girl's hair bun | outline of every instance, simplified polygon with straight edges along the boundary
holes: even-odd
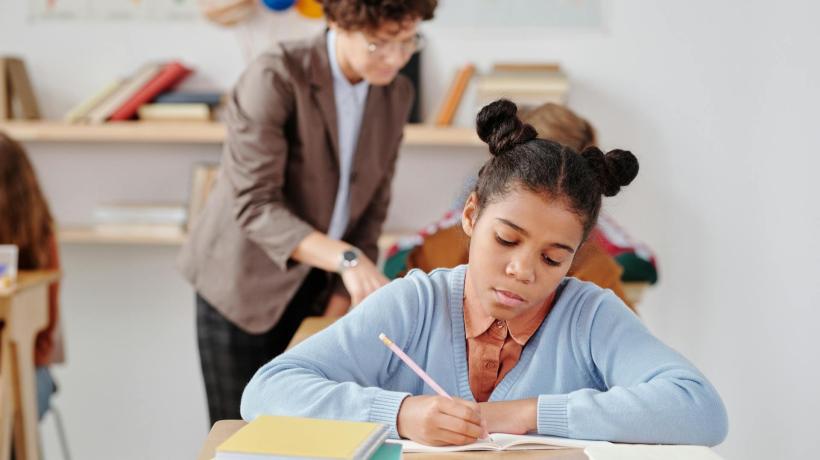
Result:
[[[623,150],[611,150],[605,154],[599,149],[593,146],[585,149],[581,152],[581,156],[586,159],[588,163],[596,173],[603,195],[608,197],[615,196],[619,191],[621,187],[630,184],[637,175],[639,170],[639,164],[637,159],[631,152]]]
[[[517,115],[518,108],[512,101],[502,99],[493,102],[482,108],[476,118],[477,132],[481,140],[488,144],[490,153],[495,156],[501,155],[511,150],[515,146],[529,141],[537,137],[536,131],[532,126],[521,121]]]

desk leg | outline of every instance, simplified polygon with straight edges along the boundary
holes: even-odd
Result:
[[[35,367],[33,361],[33,348],[32,344],[14,343],[12,349],[14,355],[13,360],[15,365],[16,375],[14,381],[18,384],[16,390],[21,406],[17,408],[15,419],[15,446],[23,446],[15,449],[16,460],[39,460],[38,451],[38,429]]]
[[[16,398],[14,424],[15,452],[16,460],[39,460],[38,428],[35,367],[34,362],[34,347],[37,332],[47,326],[47,288],[44,286],[19,293],[13,300],[12,313],[9,330],[12,347],[13,379]]]
[[[14,409],[14,401],[12,381],[12,357],[8,331],[4,329],[0,329],[0,460],[9,460],[11,451],[11,432]]]

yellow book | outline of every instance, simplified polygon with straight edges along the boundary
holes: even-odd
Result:
[[[144,104],[138,108],[138,115],[139,119],[149,121],[207,121],[211,119],[211,114],[209,106],[203,103],[157,103],[155,104]]]
[[[233,435],[217,447],[215,460],[220,460],[313,459],[332,459],[367,460],[382,444],[389,433],[386,425],[374,423],[278,416],[262,416],[258,417]]]

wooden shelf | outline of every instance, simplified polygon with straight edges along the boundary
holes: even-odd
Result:
[[[128,245],[157,245],[161,246],[166,245],[181,245],[185,239],[185,235],[173,236],[168,236],[148,234],[128,234],[118,235],[96,232],[93,227],[69,227],[58,230],[58,238],[61,243],[74,244],[105,244]],[[395,233],[385,233],[379,240],[379,246],[382,250],[386,250],[390,246],[401,238],[413,234],[408,232],[399,232]]]
[[[225,134],[225,126],[217,122],[116,122],[94,125],[76,124],[48,121],[1,121],[0,129],[19,141],[55,143],[64,142],[91,143],[165,143],[218,144],[224,141]],[[474,129],[465,127],[436,127],[431,125],[414,124],[405,126],[404,145],[439,146],[483,146]]]
[[[172,236],[145,234],[125,234],[119,235],[107,233],[101,233],[96,231],[91,227],[69,227],[58,230],[58,238],[61,243],[82,244],[107,244],[130,245],[179,245],[183,243],[185,239],[185,235]]]

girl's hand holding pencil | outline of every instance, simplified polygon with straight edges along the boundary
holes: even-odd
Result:
[[[387,346],[438,394],[438,396],[427,395],[413,396],[404,399],[398,413],[397,430],[401,437],[432,446],[455,445],[469,444],[487,436],[486,425],[481,416],[479,405],[475,402],[452,398],[421,368],[383,333],[378,338]]]
[[[461,445],[473,443],[482,437],[484,430],[478,403],[457,399],[451,399],[436,395],[409,396],[404,399],[398,413],[397,430],[400,436],[420,443],[432,446]]]

